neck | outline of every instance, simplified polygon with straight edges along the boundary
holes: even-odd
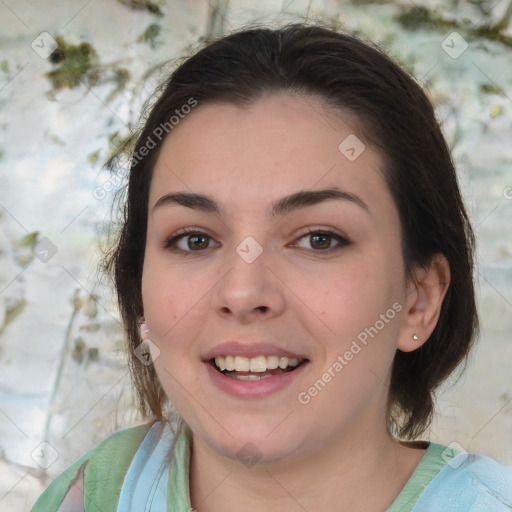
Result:
[[[243,510],[247,512],[269,510],[276,512],[303,510],[348,510],[382,511],[389,507],[414,471],[426,450],[405,447],[390,436],[384,428],[379,432],[358,428],[325,442],[323,448],[292,462],[284,461],[246,467],[237,460],[222,456],[194,437],[190,468],[190,489],[192,506],[200,512],[222,511],[227,512]]]

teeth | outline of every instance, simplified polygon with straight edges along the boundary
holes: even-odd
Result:
[[[272,376],[270,375],[230,375],[231,378],[234,378],[238,380],[247,380],[245,381],[261,380]]]
[[[220,359],[224,359],[225,363],[225,369],[229,371],[233,371],[235,369],[235,365],[234,362],[235,358],[232,356],[227,356],[224,358],[218,358]],[[217,362],[217,357],[216,359],[216,364]]]
[[[248,358],[239,356],[235,356],[234,363],[235,371],[246,372],[250,371],[250,361]]]
[[[259,356],[255,358],[251,358],[249,361],[250,367],[250,371],[253,372],[265,372],[267,368],[266,365],[266,357],[264,356]]]
[[[252,358],[241,356],[235,356],[230,355],[226,356],[219,356],[215,358],[215,365],[222,371],[226,370],[230,371],[247,372],[262,373],[268,370],[278,369],[278,367],[284,370],[288,367],[294,368],[299,365],[299,360],[295,358],[282,357],[274,355],[268,356],[264,356],[262,355]]]
[[[266,365],[267,369],[275,369],[278,367],[278,363],[279,359],[278,356],[268,356],[266,359]]]

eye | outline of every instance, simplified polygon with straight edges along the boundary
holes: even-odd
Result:
[[[208,234],[192,229],[184,229],[167,239],[164,244],[165,248],[171,251],[184,253],[199,252],[214,247],[219,247]],[[307,233],[301,236],[293,246],[313,250],[316,252],[329,252],[350,244],[346,238],[330,230],[314,229],[309,229]],[[310,247],[301,246],[300,241],[309,239]],[[337,244],[333,247],[333,240]],[[211,245],[212,241],[215,245]]]
[[[329,252],[327,251],[338,249],[351,243],[347,239],[336,233],[330,230],[310,229],[306,234],[301,236],[298,240],[309,240],[310,246],[316,252]],[[333,247],[332,244],[334,239],[339,245]],[[296,246],[300,246],[296,242]],[[300,247],[308,249],[308,247]]]
[[[164,246],[167,250],[178,252],[199,252],[205,249],[211,248],[210,243],[213,241],[210,236],[204,233],[190,229],[186,229],[172,236],[165,241]]]

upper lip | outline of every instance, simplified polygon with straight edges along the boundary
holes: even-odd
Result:
[[[241,356],[251,358],[263,355],[266,356],[274,355],[302,360],[307,359],[305,355],[281,348],[271,343],[265,342],[251,342],[243,343],[239,341],[229,341],[220,344],[208,351],[204,356],[204,360],[207,361],[219,356],[228,356],[226,355]]]

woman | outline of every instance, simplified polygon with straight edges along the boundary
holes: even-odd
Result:
[[[434,391],[467,357],[478,326],[472,277],[474,237],[460,194],[453,163],[429,101],[416,82],[371,43],[319,26],[292,25],[276,30],[260,28],[240,31],[208,44],[175,69],[153,107],[133,149],[124,223],[119,239],[106,264],[114,277],[130,353],[132,374],[142,412],[152,422],[114,434],[76,462],[47,488],[32,511],[223,510],[363,510],[368,511],[511,510],[512,472],[488,458],[418,439],[431,422]],[[167,420],[170,400],[181,419],[174,429]]]

